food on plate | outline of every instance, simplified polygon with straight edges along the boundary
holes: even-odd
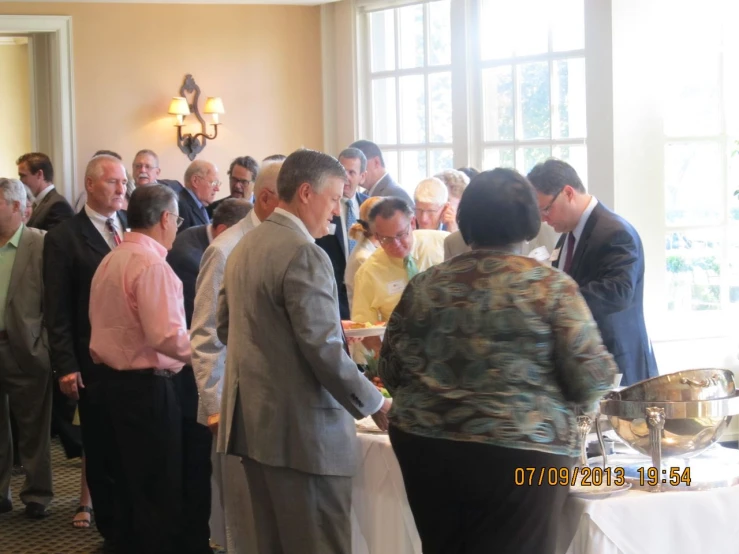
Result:
[[[391,398],[390,394],[384,386],[384,385],[380,377],[375,376],[371,380],[372,382],[385,398]]]
[[[384,322],[380,322],[376,324],[369,323],[369,322],[365,323],[361,323],[350,321],[342,321],[342,325],[345,330],[367,329],[377,327],[383,327],[387,324]]]

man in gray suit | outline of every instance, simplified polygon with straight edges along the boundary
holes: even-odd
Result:
[[[254,206],[247,216],[212,242],[203,255],[197,279],[195,301],[191,330],[192,363],[199,394],[198,422],[209,426],[213,434],[217,436],[220,417],[221,397],[226,360],[226,346],[217,338],[216,321],[218,294],[222,284],[227,259],[240,240],[248,233],[269,217],[277,206],[277,176],[282,165],[282,161],[265,163],[257,177],[254,187]],[[216,543],[226,545],[227,551],[248,554],[256,552],[254,537],[254,525],[248,491],[239,458],[232,456],[214,453],[212,462],[214,487],[213,492],[214,500],[211,515],[211,536]]]
[[[48,516],[47,507],[53,498],[50,450],[50,431],[52,396],[52,380],[46,335],[43,329],[43,288],[42,269],[44,232],[24,226],[22,222],[26,201],[26,190],[19,180],[1,178],[0,183],[0,289],[0,513],[11,511],[10,486],[13,455],[10,435],[9,408],[12,408],[18,427],[18,442],[20,458],[26,474],[25,482],[20,494],[27,516],[36,520]]]
[[[387,172],[381,150],[375,143],[367,140],[358,140],[351,144],[349,148],[356,148],[362,151],[367,159],[367,172],[364,185],[367,191],[367,195],[371,197],[376,196],[386,197],[391,196],[402,198],[413,208],[413,201],[407,192],[395,182],[391,175]]]
[[[224,282],[218,298],[217,335],[227,347],[226,374],[218,440],[219,450],[242,456],[250,490],[260,553],[345,554],[351,552],[351,478],[356,470],[359,455],[354,421],[372,414],[380,428],[386,428],[390,404],[359,371],[348,355],[339,317],[336,283],[329,257],[313,240],[326,235],[332,218],[339,215],[346,173],[336,159],[312,150],[298,150],[285,159],[278,177],[279,204],[272,215],[240,241],[227,261]]]

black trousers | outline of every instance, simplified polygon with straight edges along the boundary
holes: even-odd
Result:
[[[51,434],[59,437],[67,458],[79,458],[82,454],[82,441],[80,428],[73,424],[74,416],[78,402],[72,400],[62,393],[59,384],[58,379],[54,377],[52,385],[52,409]]]
[[[409,502],[421,540],[424,554],[552,554],[555,549],[558,518],[568,494],[568,486],[515,486],[515,469],[525,467],[572,467],[573,458],[534,451],[511,449],[476,443],[427,438],[406,433],[391,425],[389,435],[401,469]]]
[[[211,485],[212,463],[211,458],[212,434],[207,427],[197,422],[198,404],[198,392],[192,368],[186,365],[172,380],[182,413],[181,426],[182,445],[183,511],[183,526],[180,534],[181,542],[178,552],[182,554],[211,554],[212,550],[209,545],[210,531],[209,523],[211,510]]]
[[[120,550],[127,554],[180,554],[179,542],[182,523],[183,489],[182,452],[182,417],[173,379],[159,376],[147,371],[110,371],[105,382],[105,423],[108,427],[106,446],[114,464],[113,473],[116,501],[116,524],[119,535],[125,542],[119,543]]]
[[[81,431],[85,457],[86,477],[95,513],[95,525],[102,536],[112,544],[122,541],[116,525],[116,495],[114,479],[114,467],[115,451],[109,452],[109,442],[110,424],[106,404],[105,379],[108,371],[101,369],[94,375],[83,375],[84,388],[80,390],[80,397],[78,402]]]

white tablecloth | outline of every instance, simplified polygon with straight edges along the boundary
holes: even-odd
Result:
[[[587,500],[570,496],[565,504],[558,536],[557,554],[695,554],[704,552],[714,554],[739,554],[739,527],[736,523],[739,512],[739,486],[702,492],[675,492],[655,493],[632,491],[624,495],[600,500]],[[359,434],[364,459],[353,482],[352,526],[353,554],[421,554],[421,545],[407,501],[399,466],[386,435]]]
[[[359,434],[362,453],[362,461],[353,482],[352,513],[352,554],[421,554],[421,544],[408,503],[401,472],[387,435]]]

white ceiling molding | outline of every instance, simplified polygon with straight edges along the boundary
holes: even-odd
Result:
[[[73,2],[78,3],[113,4],[178,4],[221,5],[289,5],[312,6],[320,5],[334,2],[339,0],[156,0],[152,1],[148,0],[72,0]],[[42,0],[47,3],[70,3],[70,0]],[[6,0],[6,2],[21,3],[26,3],[30,0]]]

